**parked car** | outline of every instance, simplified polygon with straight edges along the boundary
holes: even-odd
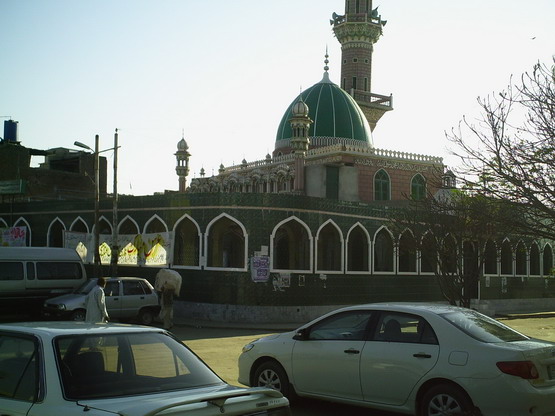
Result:
[[[170,333],[160,328],[115,324],[91,324],[71,322],[38,322],[0,325],[0,409],[2,414],[36,416],[65,416],[78,415],[99,416],[115,415],[140,416],[163,414],[180,415],[245,415],[290,416],[288,400],[277,391],[267,388],[245,388],[228,385],[191,351]]]
[[[489,317],[472,310],[439,304],[399,304],[370,304],[344,308],[327,314],[294,331],[265,337],[245,345],[239,360],[239,383],[252,386],[265,386],[275,388],[291,399],[296,395],[421,416],[444,415],[475,415],[496,416],[555,415],[555,343],[530,338]]]
[[[107,309],[110,319],[121,320],[137,319],[141,324],[150,325],[158,314],[160,310],[158,296],[151,285],[146,279],[134,277],[119,277],[117,278],[108,278],[104,290]],[[90,279],[72,293],[49,299],[44,302],[42,312],[44,316],[53,318],[70,319],[76,321],[84,321],[86,312],[85,303],[87,295],[97,283],[97,279]]]

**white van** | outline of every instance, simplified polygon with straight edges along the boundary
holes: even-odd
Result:
[[[0,299],[30,299],[47,298],[70,292],[87,280],[86,272],[81,259],[77,252],[73,249],[42,247],[0,247]]]

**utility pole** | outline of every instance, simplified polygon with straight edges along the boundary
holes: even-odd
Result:
[[[95,196],[94,229],[94,272],[95,278],[100,277],[100,269],[101,263],[99,249],[99,208],[100,190],[99,183],[100,185],[99,164],[99,135],[95,135],[94,165],[95,175]]]
[[[117,178],[118,149],[118,130],[116,127],[114,137],[114,148],[113,171],[113,210],[112,233],[111,262],[111,277],[117,277],[118,256],[119,252],[118,235],[117,229],[118,223],[118,201]]]

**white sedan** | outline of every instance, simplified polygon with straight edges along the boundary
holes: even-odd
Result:
[[[290,416],[290,411],[287,400],[278,391],[267,388],[248,389],[227,385],[192,352],[169,332],[157,328],[115,324],[91,324],[67,322],[38,322],[0,325],[0,414],[14,416],[61,416],[82,415],[93,416],[126,415],[130,416],[177,415],[211,416],[220,415],[249,415]]]
[[[262,338],[246,345],[239,359],[239,382],[251,386],[263,386],[275,388],[291,399],[297,395],[421,416],[449,415],[520,416],[555,416],[555,343],[529,338],[493,319],[472,310],[437,304],[398,304],[371,304],[343,308],[325,315],[294,331]]]

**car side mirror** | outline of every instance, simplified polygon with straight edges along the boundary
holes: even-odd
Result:
[[[308,328],[300,328],[296,333],[293,338],[295,340],[300,340],[300,341],[309,339],[308,338],[309,332]]]

